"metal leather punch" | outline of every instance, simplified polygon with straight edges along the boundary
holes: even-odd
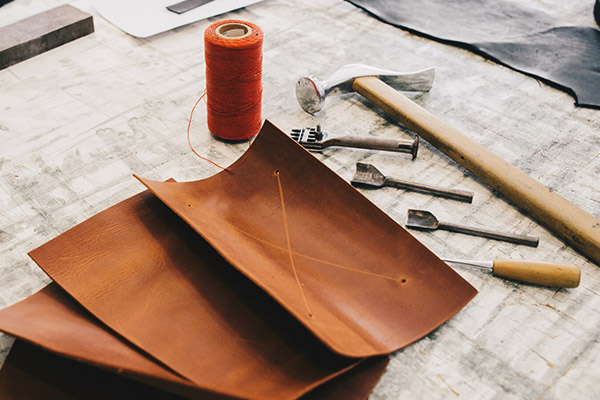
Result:
[[[292,129],[291,137],[308,150],[319,151],[327,147],[333,146],[357,148],[390,151],[407,153],[411,154],[413,159],[417,156],[419,141],[417,135],[413,140],[401,139],[393,139],[364,136],[353,136],[336,134],[323,130],[318,124],[316,128],[310,128]]]

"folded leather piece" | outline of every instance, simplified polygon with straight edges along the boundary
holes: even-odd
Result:
[[[143,381],[190,398],[208,398],[211,394],[198,389],[190,382],[149,358],[133,346],[104,327],[61,289],[54,282],[45,288],[13,306],[0,310],[0,330],[11,335],[57,354],[68,357],[135,379]]]
[[[475,289],[382,211],[288,136],[267,121],[249,150],[231,168],[204,180],[193,182],[156,182],[139,178],[151,191],[200,234],[228,261],[275,299],[331,349],[340,354],[353,357],[363,357],[390,353],[415,341],[433,330],[461,309],[476,293]],[[72,272],[57,274],[55,266],[50,266],[55,250],[48,248],[45,252],[48,256],[41,258],[38,250],[32,255],[51,276],[67,288]],[[83,243],[71,243],[73,247],[81,248]],[[71,264],[66,271],[77,267]]]
[[[29,253],[62,290],[53,285],[0,313],[0,328],[53,354],[47,368],[54,362],[72,362],[54,354],[94,366],[98,373],[104,370],[187,398],[289,399],[294,398],[365,398],[385,368],[387,358],[365,360],[361,357],[388,354],[424,336],[458,312],[476,293],[475,289],[345,181],[267,121],[249,151],[236,162],[236,168],[201,181],[184,183],[143,181],[150,189],[101,212]],[[46,386],[42,363],[41,370],[9,367],[11,372]]]
[[[25,342],[16,341],[0,373],[0,398],[4,400],[72,400],[76,399],[97,400],[118,400],[141,399],[172,400],[184,398],[104,371],[45,351]],[[366,400],[383,373],[388,362],[387,357],[378,357],[366,361],[355,368],[301,397],[301,400]],[[227,400],[227,397],[204,393],[197,399],[208,400]]]
[[[4,400],[41,400],[45,399],[60,400],[76,400],[80,399],[93,400],[157,399],[166,400],[182,399],[183,398],[157,389],[73,360],[57,356],[21,341],[16,341],[5,363],[0,371],[0,398]],[[214,399],[209,397],[201,397],[208,399]]]
[[[178,398],[223,400],[231,398],[202,390],[152,360],[110,331],[53,283],[21,302],[0,311],[0,329],[18,338],[4,366],[0,371],[0,399],[59,399],[66,398],[107,399],[149,398],[172,399]],[[388,358],[377,358],[361,363],[349,372],[338,377],[303,396],[305,400],[330,399],[364,399],[369,394],[387,365]],[[155,389],[140,382],[164,389]],[[125,378],[134,378],[136,382]],[[34,343],[35,347],[26,343]]]
[[[347,372],[336,377],[301,397],[301,400],[364,400],[369,398],[372,391],[384,372],[390,360],[388,357],[374,357],[365,360]]]
[[[151,194],[146,191],[98,214],[31,252],[31,256],[51,277],[89,311],[116,332],[152,357],[205,390],[241,398],[264,399],[285,399],[297,397],[356,364],[359,360],[341,357],[332,353],[274,301],[230,266],[195,232]]]
[[[540,11],[526,9],[510,1],[487,0],[433,1],[424,2],[416,0],[347,0],[385,22],[438,41],[464,48],[516,70],[543,80],[547,83],[573,95],[578,106],[600,108],[600,31],[587,27],[566,26]],[[597,21],[600,7],[596,1],[595,15]]]

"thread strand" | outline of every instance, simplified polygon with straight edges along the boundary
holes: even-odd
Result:
[[[392,281],[399,281],[401,277],[395,277],[362,270],[355,268],[328,261],[292,250],[292,254],[313,261],[336,268],[342,269],[356,273]],[[229,226],[246,236],[266,245],[282,251],[289,252],[289,248],[285,248],[257,236],[237,226],[213,213],[204,209],[204,214],[212,217]]]
[[[286,212],[282,186],[279,171],[275,171],[275,177],[276,175],[279,190],[281,203],[283,220],[288,250],[291,266],[303,300],[307,310],[309,317],[312,317],[313,315],[309,305],[304,291],[297,272],[292,251]]]
[[[208,162],[221,169],[229,171],[233,170],[239,167],[245,163],[248,158],[250,153],[251,144],[251,140],[252,139],[248,138],[249,149],[245,152],[244,157],[240,162],[229,167],[224,167],[205,157],[199,154],[194,148],[191,141],[191,135],[190,131],[194,112],[197,106],[202,99],[206,97],[207,92],[205,89],[202,94],[198,99],[194,105],[191,111],[188,123],[187,130],[187,138],[188,144],[192,152],[198,157]]]

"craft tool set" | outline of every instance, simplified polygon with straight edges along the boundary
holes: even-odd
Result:
[[[596,203],[593,171],[599,170],[595,134],[600,34],[595,26],[576,26],[574,12],[565,26],[514,1],[372,1],[148,0],[92,0],[85,13],[67,5],[6,24],[0,12],[0,87],[12,96],[0,105],[0,205],[11,205],[0,213],[0,271],[13,292],[0,296],[0,330],[16,339],[0,336],[0,399],[80,399],[366,400],[374,389],[378,398],[599,398],[594,367],[597,281],[583,255],[600,264],[600,219],[588,211]],[[547,91],[545,82],[557,86],[590,110],[571,112]],[[0,2],[2,11],[35,8],[17,0]],[[545,136],[546,149],[528,150]],[[594,18],[600,18],[600,0],[596,0]],[[520,72],[542,78],[539,84]]]

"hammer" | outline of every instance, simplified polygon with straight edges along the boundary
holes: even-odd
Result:
[[[325,81],[321,81],[314,77],[304,77],[299,79],[296,86],[296,93],[299,103],[306,112],[313,114],[322,109],[324,101],[327,95],[341,91],[354,91],[367,98],[396,119],[409,129],[416,133],[504,196],[524,212],[528,213],[558,236],[600,265],[600,219],[591,215],[472,140],[401,94],[396,89],[403,90],[421,88],[428,91],[426,74],[433,80],[433,71],[426,70],[410,74],[395,73],[359,64],[350,64],[341,68]]]

